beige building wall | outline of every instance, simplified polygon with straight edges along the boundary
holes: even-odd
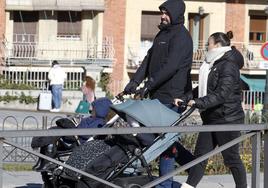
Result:
[[[226,14],[225,6],[225,2],[208,2],[190,1],[186,1],[185,21],[185,25],[188,29],[189,28],[188,17],[189,13],[198,13],[199,9],[199,7],[203,7],[204,9],[204,14],[208,14],[205,19],[204,32],[204,39],[206,40],[209,36],[211,34],[218,31],[223,32],[225,31],[225,12]]]
[[[6,23],[5,32],[5,36],[7,40],[8,41],[12,41],[13,39],[13,16],[12,12],[6,12]]]
[[[48,11],[44,12],[42,11],[40,12],[39,13],[39,19],[37,32],[38,36],[38,41],[39,43],[43,43],[52,42],[56,40],[57,32],[57,15],[55,11]]]
[[[82,11],[81,30],[81,39],[67,39],[57,38],[57,11],[45,11],[47,12],[40,11],[39,15],[39,19],[37,32],[38,36],[38,49],[43,49],[37,51],[37,58],[42,60],[65,59],[85,59],[91,55],[93,58],[97,52],[92,50],[90,55],[88,52],[88,41],[92,41],[92,46],[98,43],[98,50],[101,50],[102,39],[103,17],[103,13],[99,12],[93,16],[91,11]],[[12,16],[12,12],[6,12],[6,39],[10,42],[9,46],[10,50],[12,48],[11,44],[13,40],[13,21]]]
[[[96,37],[96,41],[97,39],[98,43],[101,43],[102,42],[103,34],[103,14],[104,13],[100,12],[93,18],[92,22],[92,26],[91,27],[93,31],[92,32],[92,38]],[[86,32],[86,30],[82,31],[85,32]]]
[[[158,6],[165,1],[159,0],[158,1],[152,0],[145,0],[147,1],[139,0],[127,0],[126,21],[126,33],[125,35],[127,43],[139,43],[141,34],[141,11],[159,11]],[[189,25],[188,20],[188,13],[198,13],[199,7],[202,6],[205,10],[204,14],[209,14],[204,22],[206,22],[205,33],[208,33],[204,36],[208,36],[212,33],[218,31],[225,31],[225,2],[206,2],[190,1],[186,1],[185,21],[185,25],[188,29]],[[159,21],[160,23],[160,16]]]
[[[125,67],[127,66],[129,55],[129,50],[133,50],[136,51],[140,47],[141,31],[141,21],[142,11],[159,11],[158,6],[164,2],[164,0],[157,0],[159,1],[151,0],[145,0],[147,1],[141,0],[127,0],[126,7],[126,17],[125,38],[125,46],[124,63]],[[128,82],[129,78],[127,74],[126,69],[124,69],[124,80],[125,84]],[[159,24],[160,22],[160,16],[159,18]]]

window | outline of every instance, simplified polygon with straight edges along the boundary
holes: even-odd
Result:
[[[161,16],[160,12],[154,12],[144,11],[142,12],[141,29],[141,40],[144,41],[146,40],[153,41],[154,38],[158,32],[159,31],[158,26],[159,25],[161,20]]]
[[[196,52],[199,48],[203,48],[204,43],[205,26],[205,22],[206,14],[201,15],[196,13],[189,13],[188,19],[189,23],[189,31],[192,37],[193,41],[194,48],[194,52]]]
[[[13,37],[14,42],[34,42],[35,40],[35,36],[37,32],[39,15],[37,11],[14,11],[13,13],[13,17],[14,23],[13,21],[14,27],[13,31],[14,35],[14,39]]]
[[[249,38],[250,42],[257,43],[261,43],[266,41],[266,22],[267,18],[266,16],[258,15],[250,15],[250,29]]]
[[[58,22],[57,36],[59,37],[68,38],[80,38],[81,32],[81,12],[73,11],[59,11],[58,14],[57,18]]]

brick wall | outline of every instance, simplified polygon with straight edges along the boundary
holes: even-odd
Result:
[[[1,44],[2,41],[4,37],[5,31],[6,22],[5,18],[6,20],[5,15],[5,0],[0,0],[0,44]],[[1,45],[0,48],[0,75],[2,71],[2,68],[1,67],[2,67],[4,62],[3,59],[3,54],[4,54],[2,50]]]
[[[114,91],[111,92],[114,94],[119,91],[118,90],[122,89],[123,86],[117,83],[122,83],[124,70],[124,56],[125,34],[125,27],[126,5],[126,0],[106,0],[105,3],[104,19],[103,36],[109,36],[113,37],[113,41],[115,52],[115,60],[113,68],[113,72],[111,75],[111,80],[110,89]]]
[[[234,39],[232,41],[240,42],[244,42],[245,28],[245,10],[246,12],[245,5],[245,0],[227,0],[226,3],[226,24],[225,28],[226,32],[232,30],[234,35]]]
[[[5,32],[5,22],[6,24],[5,17],[5,0],[1,0],[0,3],[0,40],[4,39],[3,38],[3,36]]]

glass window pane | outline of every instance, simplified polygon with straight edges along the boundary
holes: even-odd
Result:
[[[250,32],[249,36],[249,40],[252,40],[250,41],[254,40],[254,33],[252,32]]]
[[[257,33],[257,35],[256,39],[259,41],[263,41],[264,37],[264,33]]]

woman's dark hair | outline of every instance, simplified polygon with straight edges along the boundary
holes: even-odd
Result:
[[[230,46],[231,42],[230,41],[233,37],[233,33],[232,31],[228,31],[226,34],[221,32],[217,32],[212,34],[210,37],[212,37],[214,40],[215,44],[220,43],[222,47],[223,46]]]

